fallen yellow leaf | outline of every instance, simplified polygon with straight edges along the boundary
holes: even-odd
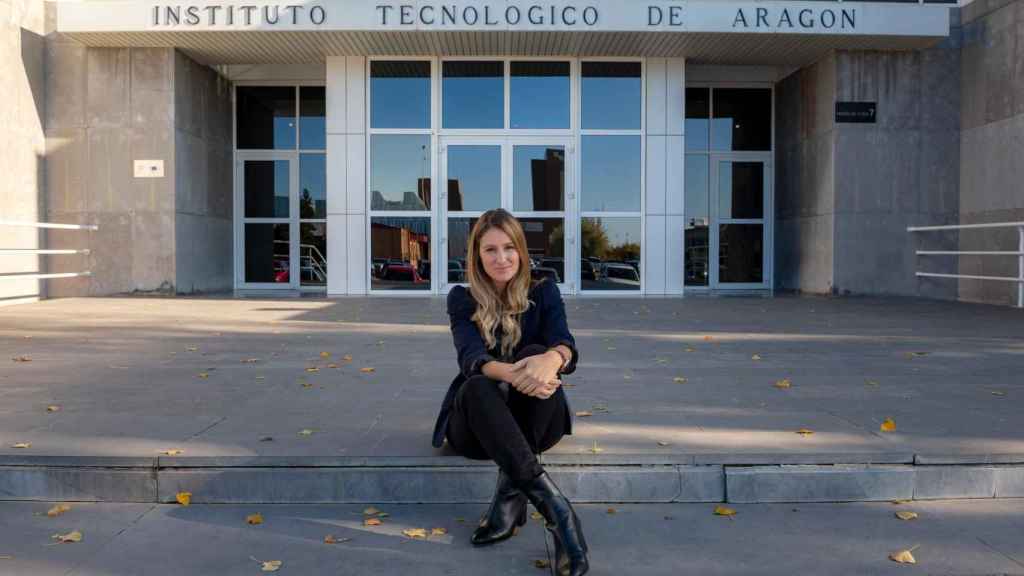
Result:
[[[375,368],[371,367],[362,367],[364,368],[360,368],[360,372],[365,373],[371,373],[375,372]]]
[[[12,358],[12,361],[16,362],[21,363],[31,362],[32,361],[30,357],[26,356],[20,356]]]
[[[311,429],[303,429],[299,431],[299,435],[304,436],[309,436],[313,434],[315,432]]]
[[[789,389],[792,385],[791,381],[787,378],[779,380],[774,383],[774,387],[781,389]]]
[[[366,526],[376,526],[381,525],[383,521],[378,518],[365,518],[363,524]]]
[[[330,352],[322,351],[324,352],[320,352],[320,357],[323,358],[328,358],[331,356]]]
[[[892,432],[896,430],[896,424],[894,420],[890,418],[886,418],[880,425],[880,431],[885,432]]]
[[[56,540],[62,543],[70,543],[81,542],[83,538],[83,534],[80,531],[76,530],[65,534],[53,534],[52,539]]]
[[[206,372],[200,372],[198,375],[198,377],[204,379],[208,378],[209,374]]]
[[[307,367],[305,370],[306,372],[311,373],[319,372],[320,369],[317,367]]]
[[[695,352],[695,349],[691,347],[686,347],[684,350],[684,351],[689,353],[691,352]]]
[[[161,452],[161,455],[162,454],[170,456],[174,456],[179,455],[183,453],[183,449],[169,449]]]
[[[47,412],[57,412],[61,410],[61,406],[57,405],[50,405],[48,406],[47,407]]]
[[[47,511],[47,516],[52,517],[56,517],[61,515],[68,511],[72,510],[71,509],[70,505],[64,504],[59,504],[54,506]]]
[[[673,378],[673,382],[676,383],[685,383],[687,382],[687,378],[679,376]]]
[[[763,358],[758,354],[754,354],[751,358],[752,360],[757,361],[761,360]]]
[[[447,534],[447,530],[445,528],[441,527],[435,527],[431,529],[430,535],[433,536],[439,536]]]
[[[607,514],[612,515],[616,514],[617,512],[616,508],[612,507],[611,507],[606,510]]]
[[[31,443],[29,442],[19,442],[21,443],[16,443],[11,446],[12,448],[19,449],[27,449],[31,447]]]
[[[703,337],[703,340],[707,341],[711,341],[713,339],[712,336],[708,335],[707,335]]]
[[[542,520],[543,516],[538,512],[534,511],[535,512],[531,512],[531,519],[536,520]]]
[[[901,500],[895,500],[891,501],[891,504],[898,505],[906,504],[911,502],[911,500],[903,499],[899,499]]]
[[[725,516],[732,516],[736,515],[736,510],[723,506],[717,506],[714,510],[714,515]]]
[[[347,542],[351,540],[351,538],[338,538],[333,535],[329,534],[324,538],[324,543],[329,544],[335,544]]]
[[[898,511],[894,513],[896,517],[902,520],[912,520],[918,518],[918,514],[914,512],[910,511]]]
[[[279,560],[272,560],[268,561],[262,561],[262,565],[261,570],[264,572],[275,572],[279,570],[282,566],[283,562]]]
[[[537,559],[533,560],[533,566],[539,569],[544,569],[548,568],[550,564],[549,560],[545,559]]]
[[[334,363],[329,363],[327,366],[327,368],[334,369],[338,368],[338,365]]]
[[[247,524],[252,525],[258,525],[263,524],[263,518],[261,513],[255,513],[250,515],[246,516],[246,520]]]
[[[656,443],[660,446],[665,447],[670,445],[670,443],[668,442],[663,441],[659,441]]]
[[[593,413],[589,411],[578,411],[575,413],[576,417],[588,417],[593,416]]]
[[[603,448],[599,448],[597,444],[596,439],[593,444],[593,446],[590,450],[593,454],[597,454],[603,452],[604,450]]]
[[[353,359],[351,355],[345,355],[344,357],[343,355],[343,360],[346,362],[352,362]]]
[[[191,492],[178,492],[176,495],[177,502],[183,506],[189,506],[192,494]]]
[[[194,346],[190,346],[186,348],[187,351],[192,352],[198,351],[198,347]]]
[[[796,431],[796,433],[801,435],[804,436],[808,436],[814,434],[814,431],[807,428],[801,428]]]
[[[918,546],[911,547],[912,548],[895,552],[889,555],[889,559],[899,563],[916,564],[916,560],[912,553]]]
[[[868,380],[866,383],[867,386],[876,387],[880,385],[878,381],[872,380]]]

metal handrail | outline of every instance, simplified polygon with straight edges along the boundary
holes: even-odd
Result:
[[[95,231],[99,229],[98,225],[88,225],[66,224],[7,220],[0,220],[0,226],[27,227],[46,229],[84,230]],[[90,249],[22,249],[10,248],[8,249],[0,249],[0,255],[23,255],[27,254],[44,255],[91,254]],[[82,272],[11,274],[0,274],[0,280],[7,279],[52,279],[82,277],[89,277],[93,273],[87,270]]]
[[[1004,223],[991,223],[960,225],[951,225],[912,227],[907,228],[907,232],[920,232],[950,230],[1001,228],[1017,228],[1019,239],[1017,251],[935,251],[917,250],[916,254],[921,256],[944,255],[958,255],[1016,256],[1018,260],[1018,277],[1010,277],[936,273],[916,272],[916,276],[921,277],[955,278],[1013,282],[1017,284],[1017,308],[1024,308],[1024,222],[1008,222]]]

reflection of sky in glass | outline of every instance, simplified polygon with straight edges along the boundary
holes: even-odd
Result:
[[[691,220],[698,219],[693,225],[706,225],[705,221],[709,216],[708,212],[709,208],[708,200],[709,190],[709,159],[707,155],[691,155],[685,156],[685,215],[688,228],[691,224]]]
[[[387,77],[385,78],[371,78],[371,128],[430,128],[430,78],[395,78]]]
[[[274,139],[274,149],[295,149],[295,127],[294,116],[276,117],[273,119],[274,131],[273,139]]]
[[[708,150],[708,139],[709,121],[706,119],[697,119],[687,118],[685,121],[685,141],[687,150]]]
[[[502,75],[492,77],[443,77],[442,93],[443,105],[442,115],[444,128],[454,129],[467,128],[504,128],[504,79]]]
[[[686,150],[707,150],[709,141],[710,88],[686,88],[685,93],[686,101],[685,138]]]
[[[564,146],[552,146],[538,145],[536,146],[515,146],[513,156],[513,209],[517,211],[556,210],[564,209],[564,178]],[[560,186],[555,190],[544,189],[545,193],[559,196],[555,202],[549,202],[546,208],[535,206],[534,198],[532,160],[545,160],[548,150],[558,151],[562,160],[562,165]],[[547,161],[542,165],[545,169],[549,168]]]
[[[238,149],[292,149],[296,148],[295,87],[243,87],[237,89],[236,125]]]
[[[324,154],[300,154],[300,218],[326,218],[326,166]],[[312,211],[304,200],[307,190],[310,195],[310,200],[312,204]]]
[[[449,208],[467,211],[482,211],[498,207],[500,203],[501,177],[501,146],[481,146],[449,145],[447,149],[448,171],[448,180],[458,179],[461,193],[461,208],[452,202],[458,202],[453,197],[449,201]]]
[[[582,128],[587,129],[641,129],[641,79],[632,77],[626,78],[582,77]]]
[[[375,192],[379,192],[386,201],[402,202],[407,192],[415,195],[417,191],[418,178],[430,178],[430,135],[372,135],[371,140],[371,176],[370,187],[372,196],[376,196]],[[372,205],[371,209],[383,209],[382,206]]]
[[[511,76],[510,84],[511,128],[552,129],[568,129],[570,125],[570,84],[567,72],[566,76]]]
[[[716,118],[711,121],[712,142],[714,150],[721,150],[728,151],[733,149],[733,118]]]
[[[583,136],[582,141],[582,173],[581,210],[586,211],[640,211],[641,170],[641,141],[639,136]]]

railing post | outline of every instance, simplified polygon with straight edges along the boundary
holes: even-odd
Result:
[[[1019,236],[1018,255],[1018,297],[1017,308],[1024,308],[1024,226],[1019,226],[1018,229]]]

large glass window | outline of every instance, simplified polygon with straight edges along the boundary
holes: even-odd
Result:
[[[719,229],[719,283],[762,283],[764,279],[763,272],[763,224],[720,224]]]
[[[709,179],[709,157],[705,154],[687,154],[685,162],[685,190],[684,194],[685,220],[684,234],[685,248],[685,266],[684,283],[688,286],[707,286],[709,282],[709,232],[710,228],[709,199],[710,184]]]
[[[371,278],[371,287],[375,290],[429,290],[431,273],[430,217],[371,217],[371,236],[370,240],[372,261]]]
[[[244,214],[246,218],[289,218],[289,161],[279,160],[254,161],[250,160],[244,163],[244,173],[243,188],[245,209]]]
[[[300,270],[301,286],[326,286],[327,280],[327,257],[326,222],[302,222],[300,226]]]
[[[760,162],[720,162],[718,178],[719,217],[723,219],[762,219],[764,215],[764,164]]]
[[[771,146],[772,98],[770,89],[736,88],[717,88],[713,90],[712,149],[720,151],[771,151]]]
[[[546,278],[557,283],[562,283],[568,281],[565,275],[564,240],[564,218],[559,217],[554,218],[519,217],[523,228],[531,261],[531,272],[534,278]]]
[[[564,211],[565,157],[564,146],[528,145],[516,145],[513,152],[513,210],[529,212],[540,211]]]
[[[445,129],[504,129],[504,61],[444,61],[442,65],[442,124]]]
[[[447,193],[448,198],[447,207],[449,211],[483,211],[501,206],[501,145],[449,145],[447,149],[447,168],[448,172]]]
[[[570,125],[570,66],[569,62],[528,61],[511,63],[510,78],[510,87],[511,129],[568,129]]]
[[[642,103],[642,68],[640,62],[583,62],[581,83],[582,97],[582,129],[621,130],[641,129]]]
[[[610,212],[638,212],[641,208],[641,136],[583,136],[582,141],[582,171],[581,210],[585,212],[597,211]]]
[[[614,218],[581,218],[581,282],[584,290],[639,290],[641,285],[641,270],[640,266],[641,246],[641,221],[639,217]]]
[[[299,88],[300,94],[300,148],[308,150],[326,150],[326,99],[325,86],[304,86]]]
[[[326,219],[327,215],[326,204],[326,158],[324,154],[311,154],[306,153],[300,154],[299,173],[299,199],[300,219]]]
[[[430,197],[431,157],[431,140],[429,135],[411,134],[376,134],[371,136],[371,169],[370,180],[371,210],[407,211],[412,210],[428,210],[431,204]]]
[[[246,223],[244,227],[245,241],[245,283],[272,283],[285,284],[289,283],[290,244],[289,239],[289,224],[260,223]]]
[[[384,129],[395,128],[421,129],[430,128],[431,108],[431,65],[429,61],[370,61],[371,127]]]
[[[685,88],[685,125],[684,129],[686,150],[709,150],[710,92],[709,88]]]
[[[236,90],[236,143],[238,149],[266,149],[289,150],[296,148],[296,87],[273,87],[239,86]]]

